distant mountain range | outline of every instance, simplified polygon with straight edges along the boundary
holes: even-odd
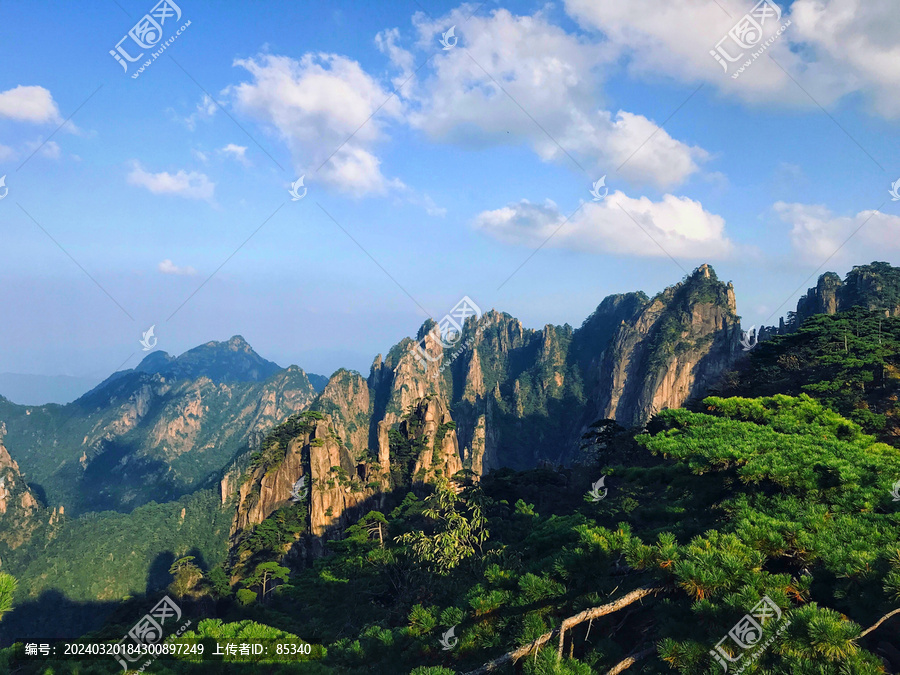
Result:
[[[176,358],[164,351],[154,351],[144,358],[136,368],[116,373],[105,380],[101,378],[13,373],[0,373],[0,396],[20,405],[67,404],[113,378],[135,371],[160,374],[175,379],[194,379],[202,374],[215,381],[260,381],[279,371],[282,367],[261,357],[250,349],[241,336],[235,336],[227,344],[231,344],[236,351],[229,355],[221,354],[215,346],[222,343],[209,342],[191,350]],[[329,380],[326,376],[308,373],[307,376],[316,391],[321,392]],[[241,342],[248,348],[249,352],[237,346]]]
[[[308,405],[318,393],[303,370],[295,366],[284,369],[261,357],[238,335],[225,342],[209,342],[174,358],[164,352],[152,352],[134,369],[117,372],[70,404],[18,405],[0,396],[0,421],[6,425],[3,441],[10,448],[33,489],[47,505],[64,506],[69,514],[108,509],[127,511],[149,501],[168,501],[217,479],[223,467],[238,453],[255,446],[270,428]]]

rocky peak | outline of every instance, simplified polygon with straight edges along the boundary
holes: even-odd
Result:
[[[138,372],[156,373],[171,379],[196,379],[205,375],[215,382],[257,382],[265,380],[281,370],[280,366],[259,356],[242,336],[237,335],[224,342],[211,341],[190,350],[177,357],[173,357],[163,352],[154,352],[149,355],[134,369]]]
[[[29,540],[33,531],[40,523],[39,513],[41,506],[22,476],[17,463],[10,455],[4,444],[6,425],[0,422],[0,542],[5,543],[9,548],[14,549]]]
[[[808,317],[819,314],[833,314],[858,306],[869,310],[882,312],[887,316],[900,316],[900,267],[894,267],[885,262],[873,262],[867,265],[854,266],[843,281],[834,272],[828,272],[820,276],[815,287],[809,288],[806,294],[799,299],[796,311],[788,313],[787,319],[781,318],[777,327],[762,327],[761,332],[761,339],[773,334],[784,334],[796,331]]]

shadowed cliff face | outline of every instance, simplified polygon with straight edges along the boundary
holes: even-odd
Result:
[[[465,467],[479,474],[503,466],[521,469],[533,467],[541,461],[568,462],[576,455],[584,428],[598,418],[610,417],[626,425],[643,425],[655,412],[670,407],[680,407],[686,400],[700,395],[735,360],[740,334],[733,286],[719,282],[711,268],[703,266],[688,278],[651,299],[641,292],[608,297],[579,329],[548,325],[540,330],[527,329],[514,317],[492,310],[466,323],[460,342],[466,347],[445,350],[439,342],[426,340],[428,356],[423,365],[416,357],[417,343],[409,338],[396,345],[384,360],[376,358],[368,382],[374,402],[370,424],[370,446],[376,446],[380,422],[390,427],[399,421],[402,411],[424,396],[436,395],[452,409]],[[421,340],[433,324],[425,322],[417,338]]]

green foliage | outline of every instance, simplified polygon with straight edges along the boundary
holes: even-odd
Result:
[[[218,599],[225,598],[231,595],[231,586],[227,575],[220,564],[211,569],[207,577],[207,582],[209,586],[211,594]]]
[[[117,599],[146,592],[154,563],[164,555],[170,556],[163,571],[179,556],[194,553],[208,565],[217,565],[225,559],[233,511],[222,505],[217,491],[204,490],[174,502],[145,505],[128,514],[105,512],[64,521],[51,540],[40,536],[33,537],[32,543],[4,557],[4,566],[20,580],[19,593],[23,596],[36,597],[45,591],[58,590],[75,602]],[[161,589],[169,579],[159,578]]]
[[[0,572],[0,620],[2,620],[3,615],[10,611],[13,606],[13,601],[17,586],[17,580],[11,575]]]
[[[408,547],[415,562],[438,574],[446,575],[468,558],[482,552],[482,546],[489,536],[484,515],[477,494],[472,494],[468,500],[458,497],[445,480],[438,483],[433,494],[426,499],[423,513],[430,522],[429,532],[418,530],[400,535],[397,540]]]
[[[749,358],[722,388],[722,393],[729,395],[809,394],[887,442],[895,443],[900,433],[900,406],[897,401],[900,390],[900,317],[887,317],[880,313],[857,307],[835,315],[817,315],[808,319],[798,331],[763,342],[749,354]]]
[[[241,588],[236,593],[236,598],[240,605],[245,607],[257,601],[258,596],[256,592],[246,588]]]
[[[203,577],[203,573],[199,566],[193,563],[195,556],[186,556],[175,561],[169,568],[169,574],[173,575],[174,579],[168,588],[178,597],[181,598],[194,589]]]
[[[280,565],[276,562],[265,562],[256,566],[252,574],[245,578],[243,582],[246,587],[259,587],[263,600],[275,587],[275,581],[286,581],[289,575],[289,569]]]
[[[305,533],[308,529],[307,507],[303,502],[283,507],[277,510],[264,520],[244,534],[237,546],[237,551],[256,560],[276,559],[282,556],[286,545],[293,542],[298,534]]]

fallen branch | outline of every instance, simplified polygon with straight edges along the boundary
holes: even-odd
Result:
[[[542,635],[526,645],[503,655],[487,663],[475,670],[465,673],[465,675],[484,675],[494,671],[502,666],[516,661],[534,651],[535,653],[545,644],[558,635],[561,639],[559,648],[561,656],[562,644],[562,637],[565,630],[586,621],[615,612],[639,600],[648,595],[658,593],[668,589],[664,587],[643,587],[635,590],[615,601],[602,606],[591,608],[564,620],[560,627]]]
[[[899,608],[892,611],[880,618],[877,622],[867,629],[862,632],[858,638],[862,638],[876,629],[885,621],[894,615],[900,613],[900,608]]]
[[[625,670],[639,660],[645,658],[655,652],[655,647],[651,647],[632,654],[618,664],[605,674],[608,675],[617,675]]]
[[[561,659],[563,650],[566,631],[583,622],[615,612],[639,600],[648,595],[657,593],[667,589],[661,587],[653,588],[644,587],[632,591],[621,598],[609,604],[588,609],[563,621],[559,629],[559,639],[558,654]]]

